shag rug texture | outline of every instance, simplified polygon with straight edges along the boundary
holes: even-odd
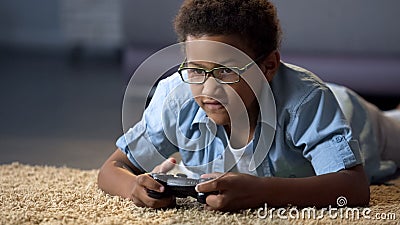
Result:
[[[288,206],[280,211],[274,210],[272,214],[265,213],[265,208],[244,210],[234,213],[227,213],[204,210],[201,204],[197,203],[194,198],[178,199],[178,204],[175,208],[158,210],[147,208],[136,207],[130,200],[108,195],[101,191],[97,186],[97,176],[98,170],[83,170],[42,166],[30,166],[17,163],[0,165],[0,224],[355,224],[400,224],[400,179],[391,180],[381,185],[372,185],[370,206],[366,208],[341,208],[329,214],[328,209],[310,209],[306,210]],[[359,211],[358,219],[355,211]],[[362,215],[363,209],[365,216]]]

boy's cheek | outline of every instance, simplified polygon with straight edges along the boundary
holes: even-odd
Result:
[[[202,85],[196,85],[190,84],[190,88],[193,96],[196,98],[196,96],[197,96],[201,95],[202,89]]]

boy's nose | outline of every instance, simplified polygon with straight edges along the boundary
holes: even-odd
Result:
[[[202,94],[204,95],[211,96],[215,95],[219,88],[220,88],[221,84],[219,84],[213,76],[209,76],[203,84]]]

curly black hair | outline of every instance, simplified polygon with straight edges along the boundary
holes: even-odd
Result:
[[[269,0],[184,0],[184,1],[174,21],[175,29],[178,36],[178,41],[184,42],[188,36],[200,37],[204,35],[240,35],[248,46],[258,55],[268,53],[279,48],[281,37],[281,30],[275,6]]]

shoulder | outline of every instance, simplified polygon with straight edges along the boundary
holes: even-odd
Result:
[[[316,75],[310,71],[298,66],[290,64],[283,62],[282,61],[280,67],[271,84],[271,88],[278,108],[288,110],[293,112],[297,110],[304,102],[308,101],[308,99],[327,93],[328,95],[332,94],[326,84]]]
[[[182,81],[178,73],[174,73],[174,74],[166,78],[161,80],[157,86],[152,101],[156,103],[158,108],[160,105],[171,105],[171,107],[175,107],[179,106],[183,104],[193,97],[189,85],[183,82]]]
[[[157,86],[157,89],[161,89],[168,93],[169,92],[170,92],[181,85],[184,84],[181,79],[178,73],[175,73],[161,80],[160,81]]]
[[[158,85],[148,107],[145,112],[145,115],[152,118],[156,117],[158,115],[162,118],[168,118],[167,123],[172,124],[176,121],[178,117],[183,118],[187,120],[194,117],[198,109],[198,106],[194,100],[189,84],[183,83],[178,73],[176,73],[160,81]],[[154,122],[159,123],[159,120]]]

